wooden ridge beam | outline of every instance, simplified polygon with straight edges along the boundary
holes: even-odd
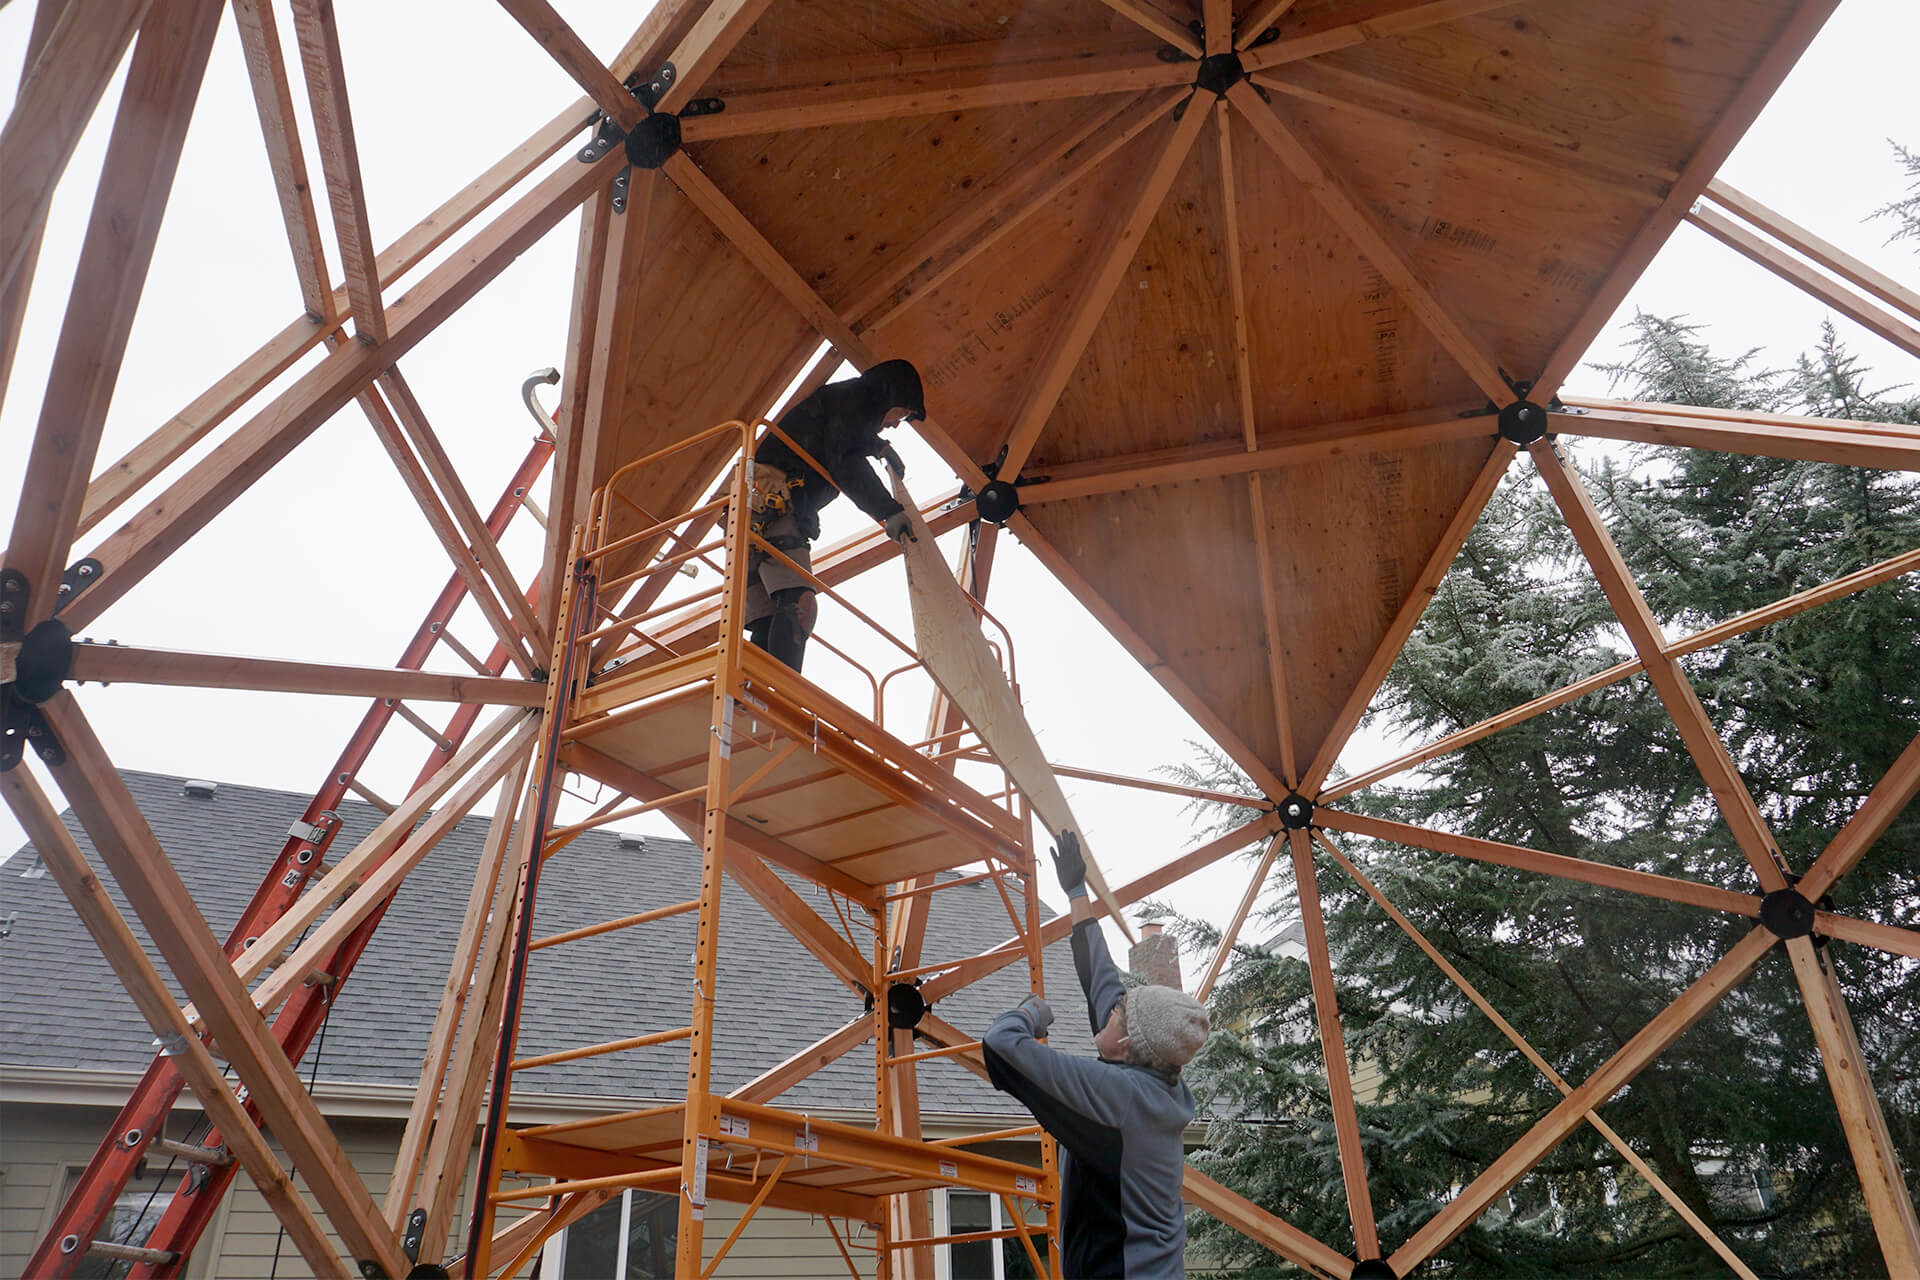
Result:
[[[1214,40],[1211,36],[1205,49],[1188,28],[1148,0],[1101,0],[1105,5],[1117,15],[1159,38],[1192,58],[1201,58],[1205,52],[1225,51],[1212,49]],[[1207,0],[1211,6],[1220,7],[1220,0]]]
[[[222,1069],[187,1023],[166,984],[28,769],[16,768],[0,774],[0,787],[37,851],[139,1011],[145,1017],[221,1139],[248,1175],[316,1277],[339,1273],[342,1264],[325,1231],[224,1078]]]
[[[9,386],[43,238],[49,208],[43,202],[20,216],[3,211],[4,201],[13,194],[11,190],[0,196],[0,220],[13,216],[20,217],[20,249],[5,251],[8,256],[18,253],[21,267],[10,274],[0,271],[0,404]],[[26,42],[15,101],[16,108],[22,100],[40,54],[60,17],[65,11],[66,0],[45,0],[36,6]]]
[[[1231,104],[1223,97],[1217,100],[1214,107],[1218,156],[1221,174],[1225,268],[1229,283],[1229,299],[1235,343],[1234,373],[1243,437],[1248,452],[1258,451],[1258,437],[1254,405],[1249,323],[1243,252],[1240,233],[1238,188],[1231,139]],[[1209,26],[1209,41],[1214,38]]]
[[[1570,396],[1563,401],[1569,409],[1579,409],[1598,414],[1651,414],[1732,424],[1781,427],[1797,430],[1812,430],[1867,437],[1911,438],[1920,433],[1920,427],[1915,424],[1797,414],[1777,414],[1741,409],[1727,409],[1654,401],[1631,401],[1605,398]]]
[[[1269,842],[1227,927],[1222,933],[1214,955],[1194,994],[1194,998],[1204,1004],[1230,958],[1244,923],[1264,885],[1284,838],[1284,834],[1276,836]]]
[[[729,1099],[765,1104],[823,1068],[869,1040],[873,1033],[873,1020],[863,1015],[854,1019],[837,1031],[830,1033],[782,1062],[741,1085],[727,1095]]]
[[[292,322],[89,483],[78,532],[91,530],[305,354],[334,334],[331,328],[303,315]],[[376,265],[382,278],[392,281],[414,267],[571,139],[591,113],[591,104],[584,99],[568,108],[420,221],[379,256]],[[332,292],[330,313],[337,321],[352,305],[343,287]]]
[[[63,691],[43,705],[42,713],[65,754],[65,762],[51,768],[58,783],[176,979],[202,1012],[221,1053],[247,1088],[251,1100],[354,1258],[374,1262],[393,1276],[409,1269],[397,1235],[380,1216],[365,1186],[248,995],[70,693]]]
[[[549,638],[537,620],[490,530],[397,364],[379,376],[379,384],[398,423],[445,502],[466,541],[518,628],[536,654],[546,653],[552,646]]]
[[[70,678],[82,682],[150,684],[285,693],[298,693],[528,707],[542,706],[546,687],[543,682],[413,670],[352,666],[107,644],[84,644],[74,647]]]
[[[1470,106],[1437,94],[1411,89],[1363,72],[1321,61],[1302,61],[1254,76],[1255,85],[1360,118],[1405,124],[1465,143],[1481,152],[1603,187],[1649,207],[1658,205],[1678,173],[1625,154],[1615,155],[1593,138],[1576,139]]]
[[[1355,1262],[1194,1168],[1189,1162],[1183,1171],[1182,1192],[1183,1200],[1314,1275],[1346,1280]]]
[[[1612,889],[1757,919],[1759,897],[1691,881],[1453,833],[1439,831],[1320,806],[1314,810],[1314,821],[1331,829],[1459,857],[1541,873]]]
[[[1234,34],[1233,49],[1243,52],[1270,29],[1296,4],[1298,0],[1261,0],[1251,11],[1240,20]]]
[[[1532,385],[1531,396],[1539,403],[1546,403],[1576,366],[1696,200],[1838,4],[1839,0],[1802,0],[1755,66],[1740,80],[1729,103],[1680,170],[1661,205],[1646,216],[1587,305],[1559,341]]]
[[[1763,891],[1785,888],[1784,859],[1735,764],[1676,659],[1667,654],[1665,637],[1593,504],[1582,481],[1548,439],[1537,440],[1528,450],[1637,654],[1733,836],[1752,867]]]
[[[1266,431],[1266,436],[1284,441],[1248,450],[1241,441],[1220,441],[1145,452],[1083,463],[1068,463],[1049,467],[1046,475],[1020,487],[1022,506],[1286,467],[1396,448],[1415,448],[1476,438],[1495,439],[1491,418],[1479,414],[1479,404],[1381,415],[1340,423]]]
[[[1708,206],[1695,205],[1685,219],[1716,240],[1827,305],[1909,355],[1920,358],[1920,329],[1860,294],[1800,261],[1789,253]]]
[[[689,118],[683,124],[683,137],[687,142],[853,124],[924,115],[1124,93],[1190,84],[1194,73],[1192,63],[1165,63],[1150,51],[1080,56],[895,76],[862,81],[741,94],[727,100],[725,112]]]
[[[1337,801],[1383,779],[1467,745],[1639,673],[1643,666],[1637,656],[1404,754],[1380,766],[1342,780],[1319,793],[1322,803]],[[1694,633],[1666,645],[1668,656],[1684,656],[1892,579],[1920,569],[1920,547],[1906,553]]]
[[[1725,210],[1843,278],[1916,323],[1920,323],[1920,292],[1895,280],[1717,178],[1707,184],[1705,196]]]
[[[1342,1027],[1340,1022],[1330,952],[1312,854],[1311,836],[1304,827],[1287,831],[1297,896],[1309,960],[1313,1006],[1321,1043],[1341,1170],[1359,1259],[1379,1257],[1380,1247],[1375,1221]]]
[[[1573,1088],[1547,1061],[1493,1006],[1475,985],[1434,946],[1341,851],[1323,830],[1314,830],[1315,841],[1448,978],[1497,1028],[1504,1037],[1565,1097]],[[1729,1267],[1743,1280],[1759,1280],[1751,1270],[1619,1134],[1590,1109],[1584,1118],[1595,1128]]]
[[[1300,784],[1312,796],[1331,774],[1340,754],[1414,630],[1511,463],[1517,447],[1504,439],[1495,441],[1488,458],[1397,611],[1363,673],[1343,705],[1326,739]]]
[[[30,254],[37,253],[38,229],[44,225],[55,188],[99,102],[151,6],[151,0],[67,0],[42,6],[51,25],[41,38],[37,55],[23,69],[19,93],[0,133],[0,172],[8,175],[0,201],[0,286],[11,285],[18,272],[32,270]]]
[[[1812,901],[1817,901],[1842,877],[1852,869],[1920,791],[1920,734],[1906,747],[1849,820],[1834,837],[1795,887]]]
[[[554,60],[594,101],[605,114],[616,121],[622,129],[630,131],[645,114],[641,104],[594,54],[578,34],[546,0],[499,0],[500,4]]]
[[[1201,21],[1204,44],[1201,54],[1209,57],[1231,53],[1233,49],[1233,0],[1203,0],[1201,7]]]
[[[386,343],[389,332],[357,148],[337,26],[331,0],[290,0],[297,40],[346,287],[353,304],[352,320],[359,339],[368,344]]]
[[[617,221],[609,198],[588,199],[581,209],[560,399],[553,413],[555,454],[551,476],[541,575],[541,591],[536,616],[545,623],[554,623],[562,584],[568,579],[567,555],[574,523],[585,521],[586,513],[577,511],[582,493],[591,494],[597,460],[585,443],[586,424],[596,378],[604,372],[595,365],[595,351],[602,343],[600,332],[611,235],[616,228],[630,228],[630,224]]]
[[[709,0],[675,46],[669,60],[677,70],[677,74],[656,105],[659,112],[678,112],[699,91],[768,7],[770,0]]]
[[[1289,5],[1268,5],[1277,11],[1256,25],[1249,24],[1242,34],[1243,63],[1250,72],[1325,54],[1374,40],[1406,35],[1415,31],[1464,18],[1491,9],[1511,7],[1516,0],[1372,0],[1366,3],[1335,9],[1290,30],[1283,30],[1279,39],[1255,49],[1250,45]]]
[[[1874,1086],[1870,1064],[1866,1060],[1829,957],[1808,936],[1786,938],[1786,947],[1805,1006],[1889,1276],[1920,1277],[1920,1222]]]
[[[1409,1274],[1467,1228],[1500,1195],[1572,1131],[1587,1113],[1614,1095],[1751,973],[1777,939],[1766,929],[1756,927],[1591,1075],[1386,1259],[1397,1275]]]
[[[1196,100],[1189,100],[1189,110],[1175,123],[1125,213],[1113,223],[1113,237],[1097,254],[1068,302],[1068,313],[1054,330],[1023,395],[1022,406],[1008,429],[999,478],[1010,481],[1019,476],[1094,332],[1209,116]]]
[[[371,347],[350,342],[331,352],[91,553],[103,566],[95,582],[62,612],[75,630],[91,622],[346,403],[462,305],[593,190],[605,184],[624,161],[624,155],[611,154],[594,165],[568,164],[533,187],[462,249],[443,262],[394,305],[388,342]]]
[[[147,15],[134,49],[106,153],[25,470],[4,565],[25,575],[30,593],[22,629],[30,629],[54,614],[91,472],[218,23],[219,0],[161,0]],[[48,64],[67,26],[88,16],[106,22],[96,6],[72,0],[36,67]],[[6,186],[29,187],[32,174],[8,171]],[[18,108],[8,126],[21,120]]]
[[[282,57],[281,44],[270,0],[233,0],[232,9],[240,39],[301,296],[309,317],[331,326],[336,316],[323,241],[305,162],[290,85]]]
[[[1254,130],[1377,271],[1382,275],[1493,404],[1506,404],[1515,397],[1495,362],[1454,320],[1430,288],[1391,245],[1378,222],[1328,170],[1303,139],[1290,129],[1250,82],[1242,81],[1229,90],[1226,96]]]

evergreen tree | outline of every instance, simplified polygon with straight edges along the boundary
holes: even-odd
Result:
[[[1746,981],[1600,1112],[1686,1201],[1763,1276],[1872,1275],[1883,1267],[1790,965],[1777,948]],[[1406,848],[1346,838],[1341,847],[1568,1080],[1577,1085],[1754,925],[1745,919]],[[1664,710],[1642,675],[1613,685],[1349,798],[1345,806],[1388,818],[1748,891],[1758,885]],[[1674,638],[1920,545],[1920,484],[1912,475],[1686,450],[1639,450],[1588,459],[1582,474],[1658,620]],[[1348,1044],[1362,1082],[1361,1124],[1383,1241],[1400,1242],[1560,1099],[1536,1071],[1335,867],[1322,858],[1318,867]],[[1804,871],[1920,727],[1920,587],[1910,575],[1690,656],[1684,666],[1794,869]],[[1492,501],[1382,689],[1372,715],[1416,743],[1462,728],[1633,656],[1550,498],[1523,459]],[[1337,1247],[1352,1247],[1304,961],[1245,942],[1213,997],[1216,1034],[1189,1076],[1217,1117],[1202,1164],[1217,1177]],[[1438,1258],[1447,1275],[1724,1275],[1725,1266],[1592,1128],[1583,1126]],[[1641,314],[1628,358],[1607,370],[1632,398],[1920,423],[1920,402],[1877,390],[1828,328],[1816,350],[1778,373],[1712,354],[1694,326]],[[1920,1173],[1920,982],[1913,962],[1837,941],[1830,948],[1906,1171]],[[1920,815],[1910,809],[1834,893],[1836,910],[1884,921],[1914,918]],[[1278,1276],[1292,1270],[1229,1229],[1196,1216],[1194,1237],[1224,1260]],[[1205,786],[1248,788],[1216,754],[1173,771]],[[1202,921],[1169,918],[1185,942],[1210,949],[1218,935]],[[1291,874],[1280,873],[1266,935],[1292,910]]]
[[[1904,239],[1920,240],[1920,154],[1888,139],[1909,180],[1909,194],[1876,210],[1872,216],[1876,218],[1891,218],[1895,220],[1897,228],[1888,243]]]

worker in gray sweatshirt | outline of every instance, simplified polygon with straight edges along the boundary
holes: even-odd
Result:
[[[1085,887],[1085,866],[1074,831],[1064,830],[1053,856],[1059,880],[1071,903],[1071,945],[1099,1057],[1093,1061],[1054,1050],[1041,1042],[1054,1018],[1047,1001],[1033,995],[995,1020],[984,1038],[984,1057],[992,1084],[1021,1101],[1060,1145],[1062,1264],[1067,1280],[1155,1280],[1184,1276],[1185,1218],[1181,1192],[1184,1163],[1183,1132],[1195,1113],[1193,1097],[1180,1074],[1207,1038],[1208,1018],[1203,1006],[1179,990],[1161,986],[1126,987],[1105,942]]]

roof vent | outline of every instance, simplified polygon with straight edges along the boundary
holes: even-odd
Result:
[[[215,781],[200,779],[188,779],[183,782],[182,791],[183,795],[199,799],[213,799],[217,791],[218,785]]]
[[[646,845],[646,837],[642,834],[627,832],[617,833],[618,846],[623,849],[644,849]]]

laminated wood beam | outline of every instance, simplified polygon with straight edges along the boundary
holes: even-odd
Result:
[[[693,117],[683,123],[683,136],[687,142],[871,122],[881,120],[1148,90],[1192,83],[1193,63],[1164,63],[1152,52],[1080,56],[883,78],[856,82],[741,94],[727,100],[727,110],[713,115]]]
[[[1481,992],[1381,892],[1322,831],[1313,832],[1316,842],[1491,1022],[1563,1096],[1572,1093],[1571,1086],[1533,1046],[1493,1006]],[[1743,1280],[1757,1280],[1756,1276],[1698,1215],[1596,1111],[1589,1111],[1584,1118],[1595,1128],[1729,1267]]]
[[[1354,196],[1328,172],[1324,164],[1263,99],[1252,84],[1242,81],[1229,90],[1226,96],[1254,130],[1377,271],[1381,273],[1431,333],[1494,404],[1504,404],[1515,398],[1495,362],[1446,311],[1432,290],[1390,244],[1374,216],[1365,211]]]
[[[1417,411],[1269,432],[1287,441],[1249,450],[1241,442],[1223,441],[1158,450],[1083,463],[1049,466],[1047,478],[1019,487],[1022,506],[1286,467],[1382,450],[1410,448],[1476,438],[1494,439],[1492,419],[1479,415],[1477,405]]]
[[[89,483],[78,530],[88,532],[304,355],[333,334],[331,329],[304,316],[296,319]],[[424,218],[379,256],[377,266],[382,278],[392,281],[415,266],[572,138],[590,115],[591,105],[583,100],[570,107]],[[331,294],[331,313],[337,319],[352,305],[344,288]]]
[[[1512,7],[1516,0],[1373,0],[1359,5],[1336,8],[1294,30],[1283,32],[1281,38],[1254,50],[1248,47],[1271,24],[1271,20],[1246,29],[1243,62],[1249,72],[1325,54],[1375,40],[1401,36],[1432,26],[1454,21],[1491,9]]]
[[[370,344],[386,343],[389,332],[345,79],[344,67],[332,0],[291,0],[296,34],[347,291],[352,300],[354,329],[363,342]]]
[[[596,460],[583,442],[594,379],[605,374],[595,363],[611,234],[618,225],[609,199],[588,199],[581,210],[560,400],[554,412],[555,461],[551,475],[537,618],[552,623],[562,585],[568,578],[566,559],[581,488],[591,491]]]
[[[1764,422],[1708,418],[1690,415],[1598,409],[1548,415],[1552,430],[1559,434],[1584,436],[1879,469],[1920,471],[1920,428],[1891,432],[1829,428],[1810,418],[1804,426],[1792,427]]]
[[[151,6],[151,0],[66,0],[44,6],[51,26],[42,37],[37,55],[23,70],[21,87],[0,135],[0,172],[8,176],[0,195],[0,285],[10,285],[19,271],[32,272],[31,260],[57,184],[122,57]]]
[[[1205,57],[1230,53],[1233,49],[1233,0],[1203,0],[1201,15],[1204,46],[1201,52]]]
[[[1785,888],[1782,855],[1723,742],[1676,659],[1667,654],[1664,634],[1646,603],[1582,483],[1548,439],[1541,439],[1528,446],[1540,473],[1636,651],[1647,674],[1715,800],[1718,809],[1754,871],[1763,891]]]
[[[1811,267],[1711,207],[1696,205],[1686,216],[1688,221],[1716,240],[1837,311],[1909,355],[1920,358],[1920,329],[1879,305]]]
[[[1359,1259],[1379,1257],[1380,1250],[1342,1027],[1340,1022],[1329,946],[1314,866],[1310,833],[1303,828],[1287,832],[1296,888],[1309,962],[1314,1010],[1319,1032],[1342,1175]]]
[[[1284,837],[1278,834],[1269,842],[1227,927],[1222,933],[1214,955],[1202,979],[1194,993],[1194,998],[1204,1004],[1231,956],[1232,952],[1248,914],[1263,888]]]
[[[1920,323],[1920,292],[1895,280],[1717,178],[1707,184],[1705,195],[1714,203],[1848,281],[1916,323]]]
[[[219,0],[162,0],[147,14],[127,72],[26,467],[4,566],[24,574],[30,591],[23,630],[51,617],[61,598],[61,583],[99,443],[220,15]],[[35,68],[48,67],[66,27],[89,16],[105,21],[96,6],[72,0]],[[7,157],[0,156],[7,187],[30,185],[31,176],[7,169]],[[8,127],[21,121],[17,109]]]
[[[154,649],[134,646],[88,644],[74,647],[71,674],[73,680],[298,693],[530,707],[543,705],[544,683],[486,676],[443,674],[416,670],[349,666]]]
[[[1234,35],[1234,48],[1244,52],[1296,4],[1298,0],[1260,0],[1247,15],[1240,20]]]
[[[1192,1167],[1189,1163],[1183,1171],[1182,1194],[1185,1201],[1291,1262],[1307,1270],[1310,1274],[1346,1280],[1355,1262]]]
[[[1802,0],[1756,65],[1740,79],[1730,101],[1683,166],[1661,205],[1649,214],[1618,257],[1610,273],[1559,342],[1536,378],[1530,394],[1538,403],[1546,403],[1573,370],[1693,204],[1835,8],[1840,0]]]
[[[1072,563],[1059,553],[1024,513],[1016,513],[1008,523],[1022,543],[1076,598],[1204,730],[1267,797],[1283,797],[1289,790],[1268,764],[1249,748],[1218,714],[1181,679],[1150,644],[1082,578]]]
[[[1806,1009],[1889,1276],[1920,1277],[1920,1222],[1874,1087],[1874,1083],[1829,958],[1806,936],[1786,938],[1786,946]]]
[[[1008,431],[999,478],[1009,481],[1019,477],[1111,299],[1209,117],[1198,102],[1189,101],[1189,110],[1176,122],[1131,203],[1114,225],[1113,238],[1097,255],[1068,303],[1069,311],[1057,325],[1025,391],[1021,407]]]
[[[1920,791],[1920,734],[1906,747],[1849,820],[1796,885],[1798,892],[1816,902],[1842,877],[1852,869]]]
[[[1184,87],[1141,94],[1057,136],[1023,164],[959,207],[901,255],[892,268],[859,289],[845,308],[846,314],[862,318],[865,331],[879,331],[899,318],[1009,234],[1169,111],[1188,91]]]
[[[605,114],[615,120],[623,129],[631,130],[644,114],[641,104],[592,52],[585,42],[546,0],[499,0],[502,6],[588,94]]]
[[[93,551],[103,567],[98,580],[68,606],[69,625],[77,629],[90,623],[346,403],[461,306],[591,192],[606,183],[624,160],[624,155],[612,154],[593,165],[570,164],[544,179],[400,299],[392,311],[389,341],[372,347],[347,342],[323,359]]]
[[[434,490],[432,480],[411,447],[385,398],[376,386],[370,386],[355,397],[417,506],[512,663],[529,678],[536,667],[513,617],[503,605],[496,588]],[[504,590],[509,597],[517,595],[509,583]]]
[[[393,1276],[409,1269],[396,1234],[381,1218],[367,1190],[221,950],[70,693],[62,692],[42,706],[42,713],[65,754],[65,762],[52,768],[56,779],[176,979],[203,1012],[216,1044],[249,1092],[249,1097],[355,1259],[375,1262]]]
[[[1386,1259],[1397,1275],[1405,1275],[1434,1255],[1475,1221],[1501,1194],[1579,1125],[1583,1116],[1615,1094],[1749,975],[1777,939],[1767,929],[1756,927],[1600,1067]]]
[[[1268,812],[1130,882],[1114,887],[1113,898],[1124,908],[1213,863],[1260,838],[1280,831],[1279,817]],[[952,969],[928,980],[921,990],[929,1005],[1027,955],[1021,938],[1010,938],[984,952],[955,963]],[[1041,929],[1041,947],[1050,946],[1068,936],[1073,923],[1069,917],[1060,916],[1046,922]],[[1106,904],[1096,901],[1091,905],[1096,919],[1107,915]]]
[[[1551,875],[1611,889],[1749,917],[1758,917],[1759,897],[1690,881],[1452,833],[1321,807],[1314,810],[1314,821],[1328,828],[1454,856]]]
[[[768,1103],[800,1082],[869,1040],[874,1032],[872,1019],[861,1016],[727,1094],[730,1099],[758,1103]]]
[[[1320,792],[1321,802],[1335,802],[1385,778],[1465,746],[1641,672],[1641,661],[1635,657],[1411,751],[1371,770],[1344,779]],[[1920,569],[1920,548],[1843,577],[1725,621],[1668,644],[1666,653],[1678,658]]]
[[[724,870],[808,951],[851,990],[860,993],[871,993],[871,965],[763,861],[749,855],[726,858]]]
[[[320,227],[306,167],[292,96],[270,0],[234,0],[233,9],[298,283],[309,318],[330,324],[334,322],[334,305]]]
[[[1795,430],[1811,430],[1870,437],[1912,438],[1920,429],[1914,424],[1810,415],[1765,413],[1751,410],[1715,408],[1677,403],[1570,396],[1564,400],[1567,407],[1599,414],[1620,413],[1651,414],[1735,424],[1783,427]]]
[[[1658,205],[1678,172],[1626,155],[1614,155],[1590,137],[1577,140],[1435,94],[1411,89],[1366,73],[1320,61],[1294,63],[1253,77],[1258,86],[1365,119],[1404,123],[1466,143],[1481,151],[1596,184],[1649,207]]]
[[[655,106],[659,112],[679,112],[703,86],[768,7],[770,0],[709,0],[685,34],[675,46],[670,60],[678,73]]]
[[[445,501],[466,540],[520,630],[537,654],[547,652],[552,644],[538,622],[492,534],[397,364],[387,370],[378,378],[395,418]]]
[[[1331,773],[1338,757],[1414,630],[1505,473],[1517,448],[1507,440],[1499,440],[1423,567],[1358,681],[1343,705],[1302,784],[1308,795],[1314,794]]]
[[[189,1027],[166,984],[28,770],[17,767],[0,775],[0,788],[41,857],[133,1001],[152,1028],[224,1143],[253,1181],[316,1277],[342,1272],[342,1263],[322,1227],[224,1078],[222,1069],[198,1036]]]
[[[478,862],[428,1042],[384,1202],[385,1217],[398,1229],[402,1227],[414,1201],[414,1189],[427,1153],[427,1142],[437,1114],[456,1034],[475,984],[474,977],[490,919],[505,921],[511,912],[513,882],[502,873],[528,763],[524,756],[509,771],[498,792],[496,806]]]
[[[10,383],[13,366],[45,228],[48,207],[42,204],[26,216],[21,228],[22,246],[19,251],[22,267],[0,281],[0,404]],[[20,103],[39,56],[58,20],[65,11],[66,0],[43,0],[35,9],[24,52],[19,89],[14,97],[16,106]]]
[[[1211,47],[1214,40],[1210,39],[1206,50],[1187,27],[1147,0],[1101,0],[1105,5],[1116,14],[1193,58],[1199,58],[1206,52],[1219,52]],[[1230,18],[1230,3],[1219,0],[1208,0],[1210,10],[1227,9]]]
[[[1214,107],[1218,154],[1222,184],[1222,226],[1235,346],[1235,379],[1244,442],[1249,452],[1257,451],[1258,444],[1253,395],[1250,343],[1244,264],[1240,234],[1238,189],[1231,140],[1231,107],[1225,98],[1219,98]],[[1214,37],[1211,22],[1208,27],[1210,47]]]

